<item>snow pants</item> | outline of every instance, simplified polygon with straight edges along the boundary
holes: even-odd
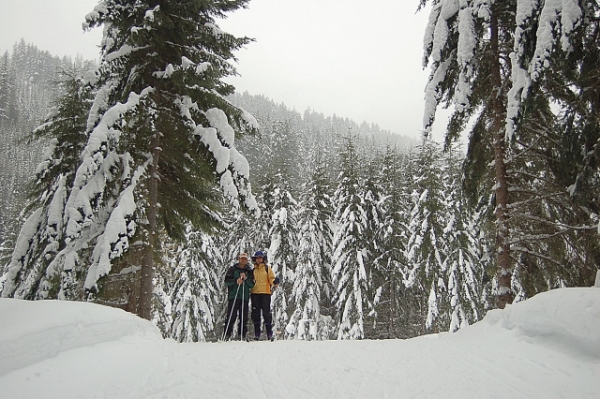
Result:
[[[225,324],[224,328],[225,334],[225,339],[230,339],[231,337],[236,320],[239,319],[238,330],[240,337],[246,337],[248,330],[248,300],[236,299],[230,299],[228,302]]]
[[[261,333],[261,313],[264,320],[266,332],[269,339],[273,336],[272,325],[271,300],[271,294],[251,294],[251,301],[252,311],[251,315],[254,325],[255,337],[260,337]]]

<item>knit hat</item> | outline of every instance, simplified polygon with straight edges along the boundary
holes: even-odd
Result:
[[[240,259],[243,258],[249,259],[249,257],[247,253],[243,252],[244,253],[241,253],[239,257]]]

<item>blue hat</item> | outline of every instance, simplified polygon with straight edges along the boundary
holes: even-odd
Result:
[[[257,250],[253,256],[253,258],[259,257],[263,257],[264,259],[265,255],[264,252],[259,250],[258,252]]]

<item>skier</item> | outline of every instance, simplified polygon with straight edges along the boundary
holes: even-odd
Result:
[[[254,324],[255,340],[259,340],[261,335],[261,313],[265,324],[267,339],[273,341],[272,317],[271,308],[271,297],[272,291],[279,285],[279,279],[275,277],[273,270],[266,264],[266,255],[261,251],[257,251],[252,258],[254,265],[254,272],[255,284],[251,291],[251,301],[252,311],[251,316]]]
[[[248,305],[250,290],[255,285],[252,269],[248,267],[248,255],[242,252],[239,257],[239,262],[228,269],[224,280],[228,290],[228,305],[224,329],[224,336],[225,340],[231,339],[233,328],[237,318],[239,318],[239,327],[238,331],[241,338],[246,338],[248,331],[247,321],[248,319]]]

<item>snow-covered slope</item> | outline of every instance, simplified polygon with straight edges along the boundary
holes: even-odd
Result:
[[[83,303],[53,302],[28,302],[0,299],[0,398],[12,399],[27,398],[157,398],[413,398],[600,398],[600,288],[578,288],[557,290],[541,294],[525,302],[490,312],[483,321],[456,333],[431,335],[409,340],[304,342],[296,341],[183,344],[161,339],[158,331],[147,322],[119,310]]]
[[[85,303],[53,301],[40,301],[34,302],[11,299],[0,299],[0,376],[9,372],[56,356],[62,352],[82,347],[91,346],[105,342],[116,341],[126,336],[148,336],[158,340],[162,339],[159,331],[149,322],[124,311],[100,305]]]

